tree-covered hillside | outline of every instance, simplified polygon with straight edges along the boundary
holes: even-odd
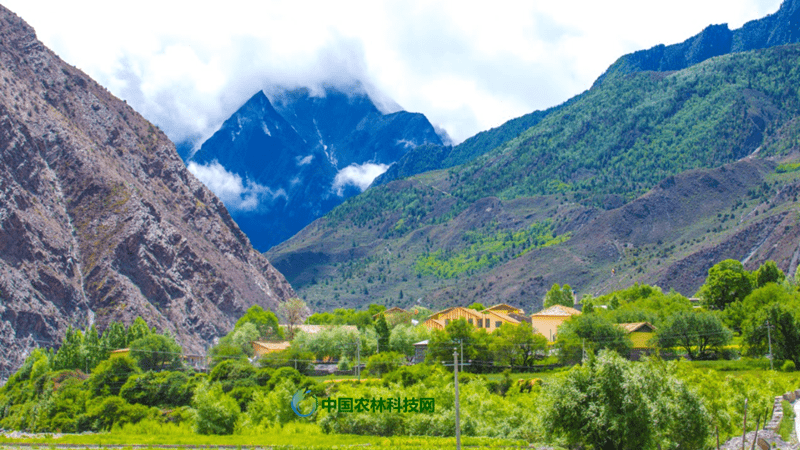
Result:
[[[379,299],[402,304],[422,298],[437,305],[453,303],[456,296],[503,301],[510,298],[534,307],[552,283],[575,279],[578,293],[603,291],[611,284],[636,281],[657,282],[691,296],[699,285],[693,279],[712,264],[706,254],[757,262],[768,231],[780,224],[780,235],[771,235],[776,243],[793,232],[798,219],[787,212],[796,201],[796,172],[775,173],[770,159],[791,159],[800,146],[797,117],[800,113],[800,46],[794,45],[718,57],[684,70],[668,73],[639,72],[605,82],[551,113],[512,140],[462,166],[423,174],[373,188],[345,203],[267,255],[311,303],[351,306]],[[519,248],[514,235],[546,222],[557,244]],[[798,261],[788,249],[785,258],[773,257],[784,270],[793,270]]]

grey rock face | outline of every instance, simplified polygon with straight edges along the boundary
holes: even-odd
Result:
[[[77,69],[63,62],[37,40],[33,29],[8,10],[0,6],[0,379],[16,368],[33,345],[56,346],[68,325],[83,327],[95,321],[102,330],[111,320],[129,323],[140,315],[152,326],[172,332],[188,351],[202,351],[208,341],[227,331],[247,308],[255,303],[274,310],[278,303],[295,294],[291,287],[260,253],[255,251],[220,201],[186,170],[173,145],[162,132]]]

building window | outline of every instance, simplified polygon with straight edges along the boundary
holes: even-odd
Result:
[[[474,319],[470,318],[469,317],[468,322],[470,325],[473,325],[473,320]]]
[[[478,319],[477,322],[477,326],[478,328],[482,328],[483,326],[483,319]]]
[[[450,323],[450,319],[445,319],[445,325],[448,325]]]
[[[501,326],[502,322],[501,321],[497,321],[496,320],[495,325],[496,328]]]

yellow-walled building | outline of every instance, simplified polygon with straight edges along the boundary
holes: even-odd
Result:
[[[573,308],[561,305],[555,305],[551,307],[530,316],[532,327],[541,334],[545,336],[550,342],[554,342],[557,336],[557,330],[560,325],[573,316],[581,314],[581,312]]]
[[[493,311],[489,308],[480,312],[472,309],[461,307],[453,307],[438,312],[430,316],[423,324],[430,329],[444,330],[447,325],[452,321],[464,318],[470,324],[479,329],[484,329],[488,332],[492,332],[505,323],[516,325],[521,321],[502,312]]]

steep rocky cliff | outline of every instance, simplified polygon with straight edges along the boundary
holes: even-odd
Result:
[[[76,68],[66,64],[37,40],[34,30],[13,13],[0,6],[0,378],[18,365],[32,345],[55,346],[69,324],[82,327],[94,322],[102,329],[110,321],[130,322],[138,315],[159,329],[172,332],[188,351],[201,351],[208,341],[229,330],[238,316],[253,303],[272,309],[294,293],[290,285],[250,243],[228,214],[223,204],[186,169],[172,144],[163,133]]]

